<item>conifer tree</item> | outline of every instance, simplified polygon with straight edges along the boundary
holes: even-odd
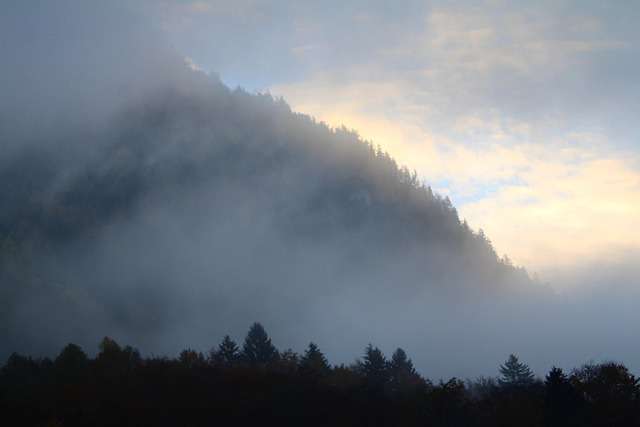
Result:
[[[390,368],[392,372],[402,372],[408,374],[416,374],[412,361],[408,357],[405,351],[401,348],[397,348],[392,357],[390,364]]]
[[[390,379],[393,390],[397,391],[398,390],[409,386],[418,384],[420,378],[415,369],[411,360],[403,349],[399,348],[393,353],[389,366]]]
[[[561,368],[553,367],[547,375],[545,379],[545,415],[548,426],[564,426],[568,424],[568,421],[576,410],[579,400],[578,395],[575,390],[568,377]]]
[[[274,362],[279,359],[279,354],[265,330],[261,324],[256,322],[250,328],[244,342],[243,347],[242,356],[244,360],[251,364],[266,364]]]
[[[210,356],[210,360],[215,364],[228,367],[233,365],[237,363],[240,359],[240,351],[238,346],[234,340],[228,335],[225,335],[222,341],[219,345],[217,350],[212,350]]]
[[[116,341],[109,337],[105,336],[99,344],[99,348],[98,359],[102,358],[106,359],[115,358],[120,354],[122,350],[120,346]]]
[[[308,346],[300,361],[301,370],[303,374],[314,376],[323,376],[328,374],[331,369],[327,359],[315,343],[311,342]]]
[[[66,381],[73,381],[81,378],[89,364],[88,358],[85,352],[77,345],[71,343],[66,346],[56,358],[54,362],[54,368],[59,379]]]
[[[116,341],[108,337],[104,337],[99,346],[100,351],[95,359],[100,371],[108,375],[123,374],[130,372],[141,363],[142,359],[138,350],[130,346],[121,347]]]
[[[366,348],[363,360],[360,364],[360,369],[370,385],[374,387],[382,387],[389,381],[389,365],[384,355],[380,349],[369,344]]]
[[[531,385],[534,381],[534,375],[528,366],[520,361],[514,354],[511,354],[503,365],[501,365],[499,369],[501,376],[499,380],[500,385],[504,387],[524,386]]]

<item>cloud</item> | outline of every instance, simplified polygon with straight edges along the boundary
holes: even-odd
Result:
[[[640,216],[640,174],[626,158],[597,153],[578,153],[579,157],[588,159],[575,161],[574,153],[553,152],[523,147],[512,149],[518,156],[524,154],[530,167],[517,175],[520,181],[517,185],[504,185],[489,197],[461,206],[461,214],[471,219],[473,223],[482,225],[499,248],[507,252],[520,262],[535,270],[546,272],[561,267],[574,266],[603,259],[627,249],[636,251],[640,246],[640,233],[637,229],[637,220]]]
[[[212,8],[211,4],[205,1],[196,1],[189,3],[188,7],[192,12],[197,13],[205,13],[210,12]]]
[[[381,145],[395,156],[400,163],[416,169],[422,177],[451,196],[459,211],[475,228],[484,228],[500,253],[506,253],[517,263],[543,274],[562,267],[574,266],[588,259],[592,261],[623,249],[640,247],[640,234],[634,225],[640,216],[640,157],[636,152],[619,150],[602,135],[585,132],[574,132],[557,136],[551,140],[537,140],[536,124],[493,116],[489,120],[476,116],[460,116],[453,124],[453,135],[431,133],[420,120],[430,112],[430,107],[410,104],[411,87],[404,82],[360,82],[344,85],[339,82],[321,79],[309,83],[275,86],[272,90],[290,100],[296,109],[310,113],[333,126],[344,125],[358,130],[363,137]],[[459,136],[472,143],[459,143]]]
[[[629,45],[625,41],[613,39],[602,33],[600,22],[592,17],[588,19],[578,16],[563,17],[565,29],[560,29],[557,21],[558,17],[538,10],[523,10],[501,11],[497,15],[495,10],[476,10],[466,7],[458,9],[446,8],[436,9],[428,18],[424,42],[425,52],[436,56],[439,60],[434,62],[437,67],[458,72],[487,73],[497,69],[507,69],[520,73],[537,73],[543,71],[541,67],[547,68],[546,72],[561,69],[578,60],[581,53],[623,49]]]
[[[528,7],[491,1],[481,5],[437,3],[423,12],[421,26],[411,28],[389,43],[374,46],[365,42],[359,48],[371,52],[367,59],[354,54],[351,62],[327,63],[297,81],[271,85],[270,90],[290,101],[296,110],[309,113],[334,126],[346,125],[390,152],[399,162],[417,170],[420,176],[449,196],[472,225],[486,230],[500,253],[507,253],[518,263],[543,273],[607,257],[611,254],[640,247],[640,236],[633,228],[640,214],[640,152],[633,142],[639,136],[632,117],[640,112],[640,90],[632,74],[640,69],[636,42],[640,36],[627,17],[635,6],[601,9],[597,4],[555,3],[544,2]],[[369,16],[380,12],[372,8]]]
[[[186,66],[191,70],[194,71],[204,72],[204,69],[196,63],[195,63],[193,59],[189,57],[185,57],[184,61]]]

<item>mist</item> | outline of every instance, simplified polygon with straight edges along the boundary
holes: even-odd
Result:
[[[219,78],[193,69],[138,10],[127,4],[64,0],[59,2],[12,2],[0,16],[0,53],[3,60],[0,82],[0,261],[0,356],[4,358],[14,351],[50,356],[71,341],[92,352],[103,335],[139,347],[144,354],[175,354],[189,346],[205,352],[228,334],[240,341],[252,321],[263,323],[280,349],[300,350],[313,339],[334,363],[351,363],[370,342],[389,353],[399,345],[409,352],[421,374],[433,378],[491,376],[509,353],[516,353],[541,375],[553,365],[572,367],[591,360],[617,359],[637,371],[640,347],[632,328],[640,319],[630,302],[637,298],[637,270],[614,266],[604,269],[585,266],[565,274],[563,281],[577,283],[559,293],[495,253],[487,236],[462,222],[452,204],[374,145],[362,140],[355,131],[333,128],[292,110],[284,100],[227,87]]]

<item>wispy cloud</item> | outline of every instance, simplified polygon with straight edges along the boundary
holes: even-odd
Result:
[[[389,151],[401,163],[417,170],[423,178],[451,196],[461,212],[476,228],[484,227],[499,251],[534,270],[549,271],[554,265],[576,263],[627,247],[640,247],[640,236],[628,231],[638,217],[640,158],[637,142],[640,134],[635,123],[640,112],[640,87],[637,76],[640,72],[640,33],[635,21],[640,11],[636,4],[583,1],[522,3],[489,0],[481,2],[426,2],[407,0],[399,7],[383,1],[359,1],[327,3],[246,1],[242,2],[165,0],[168,12],[162,16],[172,40],[205,69],[219,71],[224,81],[284,96],[296,110],[307,113],[336,126],[344,124]],[[177,25],[187,18],[190,24]]]
[[[358,130],[363,137],[381,145],[392,153],[401,163],[417,169],[420,175],[452,197],[461,215],[475,227],[485,229],[500,253],[507,253],[516,262],[543,274],[558,268],[591,261],[622,249],[640,247],[640,235],[636,226],[640,213],[640,171],[637,166],[640,158],[635,151],[620,151],[602,135],[576,132],[560,135],[548,140],[538,140],[535,124],[513,120],[483,119],[476,116],[459,117],[453,124],[454,136],[430,132],[420,120],[431,108],[405,104],[411,89],[401,82],[389,82],[384,84],[356,83],[346,86],[302,84],[273,87],[274,91],[290,99],[295,107],[335,126],[345,125]]]

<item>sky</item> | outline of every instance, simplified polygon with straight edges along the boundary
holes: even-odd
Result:
[[[459,213],[475,229],[483,228],[499,254],[507,254],[511,260],[557,288],[573,286],[580,277],[594,277],[593,271],[626,271],[637,267],[640,251],[640,136],[637,120],[640,110],[640,31],[637,25],[640,9],[638,2],[545,1],[529,2],[492,0],[482,1],[297,1],[139,0],[139,9],[165,33],[170,43],[192,66],[217,75],[229,85],[283,97],[295,109],[336,127],[344,125],[390,153],[399,163],[417,171],[421,179],[452,200]]]

